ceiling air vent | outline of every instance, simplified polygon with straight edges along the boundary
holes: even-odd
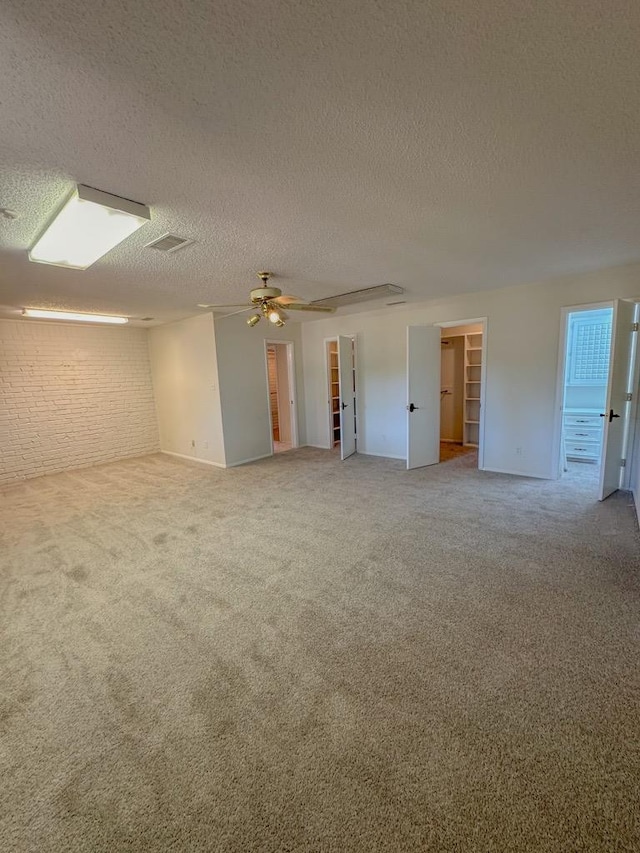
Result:
[[[404,289],[397,285],[388,283],[353,291],[314,301],[310,304],[335,308],[343,306],[367,301],[404,293]]]
[[[149,243],[145,247],[168,253],[173,253],[193,243],[195,241],[189,239],[180,237],[172,234],[167,234]]]

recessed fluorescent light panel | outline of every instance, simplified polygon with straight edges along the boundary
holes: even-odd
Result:
[[[404,289],[400,286],[389,283],[382,284],[321,299],[312,301],[310,304],[336,308],[343,306],[367,301],[380,298],[386,296],[400,294],[404,294]]]
[[[86,269],[151,219],[150,209],[144,205],[103,192],[87,186],[78,185],[71,196],[29,252],[30,261],[77,269]]]
[[[23,316],[32,318],[62,320],[97,323],[122,324],[128,323],[128,318],[108,315],[89,314],[39,309],[30,309],[28,308],[23,310]]]

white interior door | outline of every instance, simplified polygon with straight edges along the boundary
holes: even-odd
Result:
[[[441,373],[441,328],[433,326],[408,326],[407,331],[407,468],[411,469],[438,463],[440,456],[440,395]]]
[[[604,418],[603,445],[601,466],[599,499],[603,500],[620,487],[622,471],[621,464],[625,449],[626,423],[628,416],[627,394],[629,390],[633,327],[635,303],[616,300],[614,304],[608,385],[605,412],[601,414]]]
[[[338,336],[339,393],[340,397],[340,437],[341,457],[342,461],[356,452],[355,411],[354,367],[353,358],[353,343],[350,337]]]

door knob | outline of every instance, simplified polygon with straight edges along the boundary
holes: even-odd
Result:
[[[615,414],[613,410],[614,409],[610,409],[609,413],[602,413],[601,412],[600,417],[608,417],[609,423],[611,423],[614,418],[619,418],[620,416],[619,414]]]
[[[348,406],[346,405],[349,405],[344,402],[341,403],[341,407],[343,410]]]
[[[410,403],[408,407],[407,405],[407,409],[411,412],[412,412],[419,409],[420,408],[416,406],[412,403]]]

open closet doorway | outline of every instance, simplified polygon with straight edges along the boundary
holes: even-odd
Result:
[[[617,299],[614,303],[579,306],[563,309],[560,374],[561,387],[560,428],[560,476],[568,477],[602,500],[624,485],[631,403],[630,391],[635,360],[637,332],[636,323],[637,305]]]
[[[340,336],[325,340],[328,388],[329,447],[339,449],[342,461],[357,452],[357,438],[356,377],[355,336]]]
[[[446,462],[464,455],[477,466],[480,431],[480,417],[482,386],[483,324],[473,323],[441,329],[441,359],[440,462]]]
[[[486,368],[486,318],[437,323],[433,326],[409,326],[407,332],[407,469],[465,458],[465,464],[483,469],[485,376]]]
[[[270,341],[265,341],[266,351],[271,437],[273,453],[280,453],[298,447],[298,435],[296,409],[294,355],[293,356],[293,342]]]

